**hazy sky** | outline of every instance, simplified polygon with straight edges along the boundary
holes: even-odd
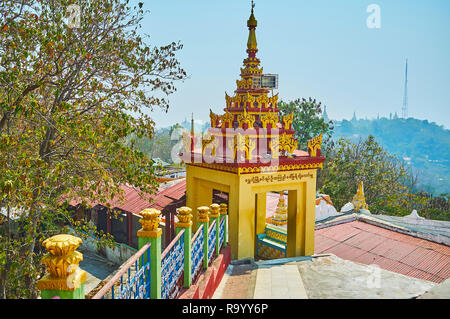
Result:
[[[409,115],[415,118],[426,119],[450,129],[450,0],[424,0],[367,1],[359,0],[320,0],[312,1],[284,0],[278,1],[256,0],[255,14],[258,24],[256,31],[260,60],[265,73],[279,73],[279,97],[285,101],[301,97],[314,97],[325,104],[330,118],[339,120],[343,118],[350,119],[355,110],[357,117],[375,118],[379,114],[388,117],[390,112],[401,114],[403,95],[405,61],[408,57],[408,83]],[[159,126],[167,126],[191,117],[192,111],[195,118],[209,121],[209,109],[221,114],[225,105],[225,91],[232,96],[245,57],[248,32],[246,22],[250,14],[250,1],[238,0],[184,0],[152,1],[144,0],[144,8],[150,10],[142,24],[143,32],[150,35],[152,44],[161,45],[180,40],[184,46],[178,57],[190,78],[177,84],[178,91],[169,97],[171,106],[167,114],[157,109],[151,114]],[[370,4],[379,5],[381,22],[380,28],[368,28],[366,21],[371,14],[365,11]]]

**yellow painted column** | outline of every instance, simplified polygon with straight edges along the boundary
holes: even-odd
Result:
[[[306,192],[306,182],[302,182],[301,186],[299,191],[300,197],[299,205],[297,210],[298,218],[299,223],[300,223],[299,227],[300,233],[299,231],[300,247],[300,256],[305,256],[305,252],[306,234],[305,230],[306,222],[306,210],[307,204],[306,206],[307,201]]]
[[[267,194],[266,192],[256,193],[257,200],[256,198],[256,235],[264,233],[266,224],[266,202]]]
[[[300,200],[299,188],[294,190],[288,190],[288,212],[287,235],[287,258],[291,257],[300,256],[300,250],[299,235],[301,232],[300,228],[300,223],[298,217],[297,209],[300,203],[299,198]]]
[[[190,165],[186,165],[186,206],[189,207],[198,207],[195,202],[195,198],[194,194],[196,193],[196,182],[194,177],[193,176],[193,167]],[[196,210],[194,210],[192,214],[193,230],[195,232],[197,228],[197,223],[198,215]]]
[[[239,228],[239,195],[237,187],[232,187],[229,194],[229,212],[228,223],[229,221],[228,233],[229,243],[231,247],[231,259],[238,259],[238,246],[239,240],[238,242]]]
[[[306,182],[302,182],[297,189],[291,190],[288,191],[288,214],[287,237],[287,257],[305,256],[305,231],[306,209]]]
[[[195,198],[195,207],[208,206],[212,204],[212,188],[205,186],[202,185],[202,180],[199,180],[196,184],[196,189],[194,198]],[[193,219],[193,223],[195,227],[195,231],[197,230],[199,225],[197,225],[198,221],[198,216],[199,215],[195,216],[196,220]]]
[[[241,182],[239,189],[239,200],[238,221],[237,238],[238,242],[237,253],[237,259],[249,258],[255,258],[255,241],[256,243],[255,234],[255,195],[249,186]]]
[[[314,178],[307,181],[306,183],[305,198],[306,196],[305,211],[305,234],[304,255],[309,256],[314,254],[314,249],[315,243],[314,245],[315,222],[315,209],[316,187],[316,171],[314,171]]]

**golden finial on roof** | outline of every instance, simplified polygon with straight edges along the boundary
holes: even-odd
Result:
[[[254,1],[252,1],[251,16],[250,16],[248,21],[247,22],[248,27],[250,28],[251,27],[256,27],[257,25],[257,21],[254,16],[254,11],[253,11],[255,6]]]
[[[255,32],[255,29],[257,25],[257,21],[255,18],[253,11],[255,5],[253,1],[252,0],[252,5],[251,14],[247,22],[247,25],[249,29],[249,35],[247,44],[247,48],[251,50],[256,50],[257,48],[257,44]]]
[[[368,210],[368,205],[366,204],[364,192],[363,182],[361,181],[358,187],[357,193],[356,194],[353,198],[352,205],[353,203],[355,212],[359,212],[361,210],[359,209],[364,209]]]

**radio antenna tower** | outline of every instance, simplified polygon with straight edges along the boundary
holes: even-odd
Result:
[[[407,117],[408,119],[408,105],[407,86],[407,79],[408,65],[408,61],[406,58],[405,80],[404,89],[403,103],[402,110],[402,118],[406,119]]]

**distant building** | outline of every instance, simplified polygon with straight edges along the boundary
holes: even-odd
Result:
[[[329,122],[329,118],[326,111],[326,106],[324,106],[324,110],[322,116],[322,117],[326,123]]]

